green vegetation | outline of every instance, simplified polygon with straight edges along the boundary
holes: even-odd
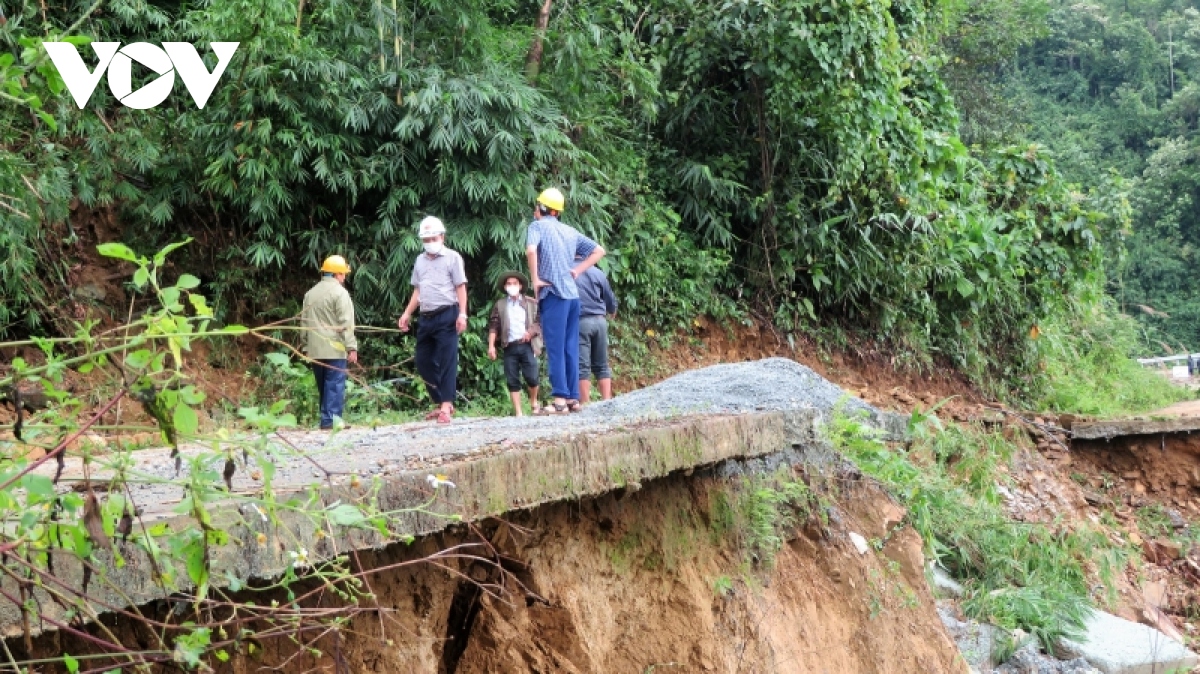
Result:
[[[770,568],[783,544],[793,532],[815,514],[823,523],[825,518],[822,495],[785,467],[772,473],[747,476],[734,481],[728,488],[714,492],[709,508],[710,532],[714,544],[732,543],[741,553],[747,567]]]
[[[856,339],[876,340],[906,361],[928,366],[939,357],[1001,396],[1032,399],[1043,389],[1032,329],[1071,308],[1082,289],[1103,283],[1104,254],[1119,249],[1128,218],[1109,190],[1076,191],[1062,179],[1046,151],[1019,138],[972,151],[958,139],[959,115],[942,75],[947,45],[968,49],[971,5],[935,6],[920,0],[795,0],[780,4],[661,1],[642,7],[618,0],[552,5],[545,39],[534,40],[539,3],[494,0],[378,2],[368,11],[348,0],[300,4],[278,0],[212,0],[199,4],[109,0],[102,8],[79,0],[44,7],[26,2],[9,12],[0,41],[14,46],[5,81],[41,97],[41,117],[26,103],[0,108],[0,223],[7,259],[0,276],[0,328],[14,334],[74,333],[74,316],[95,303],[69,281],[94,220],[112,218],[127,245],[145,251],[189,233],[200,243],[177,261],[175,270],[193,273],[212,297],[215,320],[254,323],[293,316],[318,259],[335,250],[351,258],[351,284],[363,323],[390,328],[409,290],[405,280],[419,247],[412,224],[429,211],[450,222],[450,244],[468,257],[474,312],[462,362],[467,398],[504,396],[478,342],[495,273],[520,262],[522,233],[536,189],[554,183],[568,191],[567,220],[599,239],[612,253],[606,262],[630,322],[666,336],[691,329],[697,316],[765,318],[787,335],[832,327]],[[125,109],[100,85],[86,110],[77,110],[45,63],[36,41],[65,32],[99,41],[187,41],[236,40],[242,45],[203,111],[180,91],[152,111]],[[411,340],[383,331],[364,341],[362,357],[391,379],[411,355]],[[615,346],[633,351],[644,330],[633,330]]]
[[[1043,408],[1062,413],[1067,412],[1101,416],[1113,416],[1154,410],[1189,397],[1189,390],[1173,384],[1161,373],[1143,367],[1129,357],[1145,344],[1143,327],[1129,317],[1104,308],[1113,302],[1104,298],[1096,306],[1063,316],[1044,326],[1038,348],[1044,359],[1047,385],[1039,402]]]
[[[1022,628],[1049,649],[1056,638],[1076,632],[1091,602],[1110,598],[1094,595],[1091,588],[1096,581],[1110,589],[1115,576],[1126,564],[1125,551],[1114,546],[1102,533],[1082,525],[1020,523],[1006,514],[999,489],[1008,479],[1002,470],[1015,449],[1001,434],[951,426],[934,433],[920,427],[929,421],[915,416],[914,441],[907,451],[887,446],[853,418],[840,416],[828,427],[832,442],[865,473],[881,481],[908,509],[908,520],[927,543],[929,554],[963,583],[966,590],[963,607],[968,616],[1007,628]]]
[[[1144,535],[1151,538],[1168,537],[1174,535],[1174,528],[1167,514],[1162,506],[1157,504],[1153,504],[1138,509],[1136,515],[1139,530]]]
[[[732,578],[723,574],[716,579],[712,583],[714,593],[720,598],[724,598],[731,594],[734,590],[734,582]]]
[[[1065,178],[1078,185],[1081,192],[1106,193],[1105,201],[1128,212],[1130,227],[1125,231],[1127,254],[1118,246],[1108,250],[1110,290],[1125,311],[1132,313],[1152,335],[1140,345],[1143,355],[1200,350],[1200,287],[1194,281],[1200,247],[1200,220],[1196,206],[1200,185],[1195,168],[1200,126],[1200,11],[1192,3],[1169,0],[1103,0],[1082,4],[1027,0],[1008,7],[1008,3],[971,2],[976,20],[966,25],[967,46],[948,45],[965,77],[950,80],[959,108],[981,111],[962,129],[967,140],[985,147],[1033,138],[1053,151]],[[1001,25],[1026,28],[1012,33],[996,28]]]

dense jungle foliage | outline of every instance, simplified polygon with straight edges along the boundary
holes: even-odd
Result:
[[[89,218],[115,210],[125,243],[144,253],[191,235],[175,270],[199,276],[220,320],[259,322],[293,316],[322,256],[342,252],[355,268],[350,281],[363,324],[392,326],[409,292],[408,274],[419,247],[414,224],[428,212],[447,220],[449,245],[465,253],[473,283],[473,329],[479,331],[497,273],[521,262],[522,238],[537,190],[555,184],[568,194],[565,218],[611,250],[606,263],[628,318],[660,335],[688,329],[700,313],[724,319],[763,315],[783,332],[866,337],[917,363],[939,357],[993,390],[1035,397],[1047,352],[1038,334],[1069,338],[1106,311],[1100,301],[1107,260],[1119,258],[1131,211],[1125,189],[1102,166],[1114,156],[1135,167],[1136,150],[1113,154],[1089,137],[1094,154],[1065,154],[1077,187],[1067,183],[1044,146],[1027,141],[1008,106],[1034,114],[1006,92],[1034,68],[1026,52],[1042,48],[1038,69],[1066,69],[1053,35],[1092,16],[1058,4],[909,0],[658,0],[641,6],[625,0],[538,3],[530,0],[210,0],[206,1],[68,0],[9,4],[0,33],[3,98],[0,123],[0,328],[9,333],[72,332],[72,312],[94,300],[70,282]],[[76,108],[39,44],[65,35],[122,43],[176,41],[241,43],[222,81],[201,111],[177,82],[174,95],[154,110],[125,109],[101,82],[85,110]],[[1164,175],[1132,210],[1156,229],[1135,240],[1134,268],[1153,263],[1144,253],[1167,230],[1183,233],[1188,142],[1182,135],[1143,161]],[[1116,90],[1138,116],[1166,120],[1169,96],[1075,76],[1098,121]],[[382,335],[367,341],[365,361],[398,362],[412,343]],[[467,368],[486,367],[481,344],[468,341]],[[1178,102],[1189,89],[1181,50],[1176,66]],[[1125,298],[1150,277],[1125,272]],[[1113,82],[1129,77],[1124,62],[1107,64]],[[1045,131],[1045,145],[1057,145],[1068,132]],[[962,120],[951,92],[969,100]],[[1148,147],[1153,135],[1128,129]]]
[[[963,127],[964,141],[997,147],[1017,139],[1033,138],[1053,150],[1064,178],[1095,190],[1116,185],[1115,193],[1128,200],[1132,225],[1125,256],[1110,253],[1109,289],[1124,310],[1137,316],[1150,332],[1154,350],[1172,353],[1200,350],[1200,286],[1196,284],[1200,249],[1200,172],[1197,165],[1200,149],[1200,13],[1197,3],[1174,0],[1107,0],[1079,3],[1024,3],[997,13],[979,6],[980,27],[1001,21],[1014,34],[1026,36],[1012,56],[984,64],[984,58],[965,58],[960,70],[980,75],[970,86],[955,87],[956,98],[973,122]]]

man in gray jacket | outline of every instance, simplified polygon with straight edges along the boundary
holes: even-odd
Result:
[[[576,280],[580,301],[579,340],[579,383],[580,399],[585,405],[590,399],[590,376],[595,375],[602,400],[609,400],[612,396],[612,375],[608,354],[608,318],[615,317],[618,306],[615,296],[606,275],[599,267],[590,266]]]
[[[340,419],[343,414],[347,363],[357,363],[357,342],[354,333],[354,305],[344,285],[350,267],[342,256],[334,255],[327,258],[321,266],[322,278],[305,296],[300,320],[306,333],[306,354],[310,358],[319,396],[320,429],[332,429],[335,419]]]

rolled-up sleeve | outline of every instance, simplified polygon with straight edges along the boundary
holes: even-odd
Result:
[[[541,240],[541,228],[538,222],[535,221],[529,225],[526,238],[526,247],[537,247]]]
[[[580,234],[577,238],[576,245],[575,255],[585,257],[589,256],[599,245],[593,240]]]

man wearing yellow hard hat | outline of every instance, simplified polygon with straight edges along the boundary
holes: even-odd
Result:
[[[532,287],[539,302],[543,338],[552,389],[552,403],[544,413],[574,412],[581,410],[578,373],[580,299],[575,279],[605,255],[605,250],[595,242],[557,219],[565,207],[565,198],[557,188],[548,188],[536,198],[534,220],[528,227],[526,249]],[[583,258],[576,263],[576,256]]]
[[[357,363],[357,343],[354,333],[354,305],[344,285],[345,279],[352,269],[341,255],[331,255],[321,265],[322,279],[305,295],[301,319],[307,338],[305,352],[310,359],[319,396],[320,429],[332,429],[335,419],[341,419],[344,407],[347,363]]]

